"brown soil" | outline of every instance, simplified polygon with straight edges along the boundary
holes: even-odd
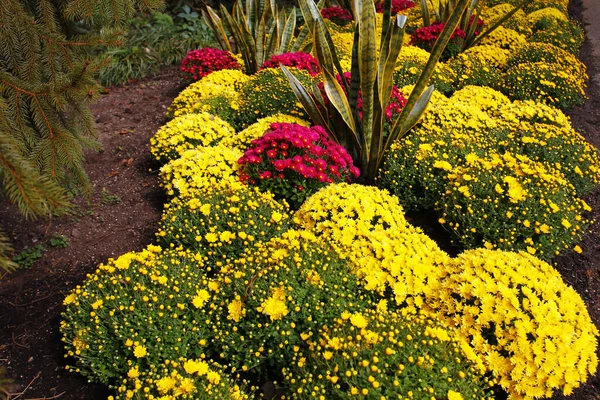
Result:
[[[9,386],[10,398],[31,399],[105,399],[109,393],[103,386],[88,383],[83,377],[65,372],[64,354],[58,331],[62,301],[70,289],[79,284],[102,262],[129,251],[140,250],[153,241],[165,198],[157,183],[156,165],[152,161],[148,148],[149,139],[165,121],[165,109],[183,86],[176,69],[168,69],[155,78],[110,89],[93,108],[104,148],[103,152],[87,154],[86,167],[94,189],[92,198],[78,198],[74,215],[35,222],[23,221],[12,206],[0,202],[0,219],[2,227],[10,233],[17,251],[41,243],[47,248],[43,258],[28,269],[18,271],[0,278],[0,365],[7,367],[7,376],[14,381]],[[592,318],[600,327],[600,222],[596,222],[582,242],[583,254],[568,254],[557,258],[556,263],[566,282],[573,286],[585,300]],[[582,107],[569,110],[574,127],[600,149],[600,82],[591,80],[588,90],[589,101]],[[571,397],[578,399],[600,399],[600,376],[595,375]],[[590,77],[596,75],[590,45],[586,39],[581,58],[588,65]],[[600,189],[587,197],[596,221],[600,221]],[[56,234],[68,237],[69,246],[63,249],[51,248],[47,242]],[[582,1],[576,0],[571,4],[573,16],[581,20]]]

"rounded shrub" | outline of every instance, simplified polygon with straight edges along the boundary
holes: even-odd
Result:
[[[353,274],[358,278],[365,289],[395,300],[397,307],[409,308],[419,307],[432,282],[437,277],[436,268],[449,257],[429,238],[419,229],[414,228],[407,223],[397,197],[389,195],[388,191],[356,184],[352,185],[343,183],[327,186],[309,198],[294,215],[294,223],[310,231],[320,238],[326,241],[342,256],[350,261]]]
[[[311,54],[302,52],[294,52],[290,53],[285,53],[272,56],[262,64],[261,69],[274,68],[279,69],[281,64],[287,67],[291,67],[308,72],[312,76],[319,74],[320,70],[319,66],[315,58]]]
[[[180,158],[174,159],[160,168],[160,186],[166,191],[167,195],[183,198],[189,198],[196,195],[198,189],[206,189],[225,181],[239,181],[236,172],[239,166],[237,161],[243,154],[240,150],[220,145],[201,147],[185,151]]]
[[[322,187],[334,182],[343,182],[357,178],[361,172],[354,166],[352,158],[343,147],[330,140],[324,129],[319,126],[309,128],[299,125],[287,123],[274,123],[266,133],[260,138],[253,140],[250,147],[239,160],[240,168],[240,179],[265,191],[269,191],[279,198],[284,198],[295,208],[299,207],[305,199]]]
[[[531,34],[532,30],[532,25],[528,18],[528,16],[524,10],[520,9],[501,25],[504,27],[511,29],[525,35]],[[489,8],[483,8],[482,17],[486,23],[486,26],[491,26],[513,9],[515,5],[503,2],[501,3]]]
[[[283,113],[302,118],[306,118],[306,114],[302,106],[298,101],[294,93],[288,80],[280,69],[268,68],[258,72],[242,85],[240,92],[239,125],[244,128],[262,118],[279,113]],[[306,87],[312,86],[312,77],[308,72],[294,68],[288,68],[302,83]]]
[[[165,163],[180,157],[185,151],[193,149],[200,146],[212,146],[217,144],[224,138],[233,135],[235,131],[229,124],[218,117],[207,113],[196,113],[192,114],[185,114],[170,121],[159,129],[154,136],[150,138],[150,150],[155,159],[162,163]]]
[[[511,397],[551,397],[554,390],[561,390],[567,396],[591,375],[595,373],[597,366],[596,346],[598,332],[590,318],[583,301],[573,288],[564,283],[559,273],[548,264],[526,253],[505,252],[479,249],[465,252],[443,267],[443,277],[436,298],[427,303],[432,309],[439,310],[441,318],[456,326],[461,337],[468,340],[475,351]]]
[[[586,66],[575,56],[567,51],[548,43],[543,43],[531,42],[524,46],[510,56],[507,63],[510,67],[525,63],[543,62],[549,64],[559,65],[564,71],[575,76],[579,79],[586,80],[588,77],[586,73]]]
[[[541,18],[534,27],[534,33],[527,39],[531,42],[539,42],[552,44],[569,52],[575,55],[579,55],[580,50],[584,40],[584,29],[578,22],[570,19],[565,20],[550,18]]]
[[[197,82],[192,83],[177,96],[169,107],[166,115],[171,118],[191,113],[206,112],[218,115],[231,124],[237,116],[237,111],[239,108],[239,91],[244,82],[251,78],[239,70],[226,69],[212,73]]]
[[[418,79],[429,58],[430,53],[416,46],[403,46],[398,57],[394,71],[393,78],[395,86],[400,87],[408,85],[414,85]],[[440,61],[436,66],[431,79],[432,83],[439,92],[444,93],[449,93],[452,89],[452,85],[456,79],[455,72],[446,64]]]
[[[575,189],[559,171],[553,170],[543,164],[534,162],[524,155],[513,156],[509,152],[484,158],[472,156],[467,163],[454,167],[438,162],[434,167],[446,172],[445,178],[446,182],[445,188],[435,206],[442,224],[452,230],[460,243],[467,248],[485,247],[504,250],[526,251],[539,257],[548,260],[579,241],[585,228],[590,222],[582,215],[591,208],[578,197]]]
[[[469,51],[458,54],[455,58],[449,60],[447,64],[455,73],[456,78],[453,89],[458,90],[469,85],[493,87],[499,86],[502,75],[500,68],[494,66],[494,63],[490,61],[490,57],[485,54],[481,54],[475,51]],[[502,48],[498,53],[501,58],[502,52]],[[492,45],[487,45],[490,47],[497,47]]]
[[[544,62],[526,62],[514,66],[508,69],[504,77],[503,85],[501,87],[502,91],[509,97],[514,100],[534,100],[547,103],[562,108],[583,104],[586,98],[584,89],[586,85],[585,79],[588,75],[574,74],[559,64],[551,64]]]
[[[471,58],[479,59],[489,66],[502,70],[503,70],[507,67],[510,51],[493,45],[478,45],[466,49],[463,53]],[[488,85],[479,85],[483,87]]]
[[[527,43],[526,37],[518,32],[514,30],[500,26],[493,31],[488,35],[481,40],[480,45],[491,45],[505,49],[511,51],[515,51]]]
[[[375,300],[364,292],[349,272],[348,265],[328,246],[306,231],[289,230],[280,237],[265,243],[260,243],[236,260],[224,264],[215,282],[219,287],[219,295],[214,298],[209,313],[213,331],[213,342],[230,367],[263,375],[269,370],[273,379],[277,379],[282,368],[289,366],[298,350],[308,347],[305,340],[316,337],[324,325],[329,325],[342,312],[359,312],[375,305]]]
[[[198,191],[196,196],[186,199],[176,198],[166,205],[156,234],[159,244],[166,247],[185,248],[210,261],[219,261],[224,258],[237,256],[247,247],[252,245],[257,241],[265,241],[284,232],[287,228],[288,214],[285,206],[275,201],[270,193],[261,193],[255,188],[250,188],[240,183],[234,184],[226,182]]]
[[[401,314],[387,311],[382,307],[353,313],[345,312],[340,314],[331,325],[323,326],[317,336],[307,339],[308,351],[298,351],[294,356],[293,361],[283,372],[290,399],[353,398],[378,400],[386,398],[404,398],[428,400],[435,398],[457,399],[484,398],[490,395],[488,379],[482,376],[482,372],[463,353],[460,342],[451,329],[447,331],[438,321],[421,315]]]
[[[559,9],[552,7],[547,7],[530,12],[527,17],[530,24],[533,26],[537,27],[541,20],[544,19],[558,21],[566,21],[570,18]]]

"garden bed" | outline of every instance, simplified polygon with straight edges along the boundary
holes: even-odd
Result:
[[[148,151],[148,140],[165,121],[163,117],[165,108],[181,88],[177,73],[171,70],[154,79],[111,89],[95,108],[104,148],[104,153],[88,156],[88,171],[96,191],[91,201],[79,200],[77,214],[68,218],[57,218],[49,223],[23,223],[9,206],[3,205],[0,211],[7,230],[12,233],[18,249],[46,242],[54,235],[65,235],[70,245],[64,249],[53,249],[48,245],[44,258],[28,269],[5,276],[0,284],[0,325],[9,328],[2,331],[0,357],[8,368],[8,376],[15,380],[10,392],[18,393],[26,389],[23,398],[47,398],[55,396],[66,399],[86,399],[105,398],[107,394],[101,387],[87,384],[83,378],[64,371],[63,348],[58,331],[62,302],[70,289],[83,281],[85,274],[93,272],[99,263],[129,251],[140,250],[153,241],[165,197],[157,186],[155,167]],[[597,222],[581,244],[583,254],[570,253],[557,259],[557,267],[564,279],[576,289],[585,301],[591,316],[598,326],[600,314],[600,234]],[[600,140],[600,88],[591,82],[588,91],[589,101],[582,107],[569,110],[574,127],[584,134],[588,140],[598,147]],[[413,221],[422,226],[429,236],[443,239],[444,233],[429,216],[415,215]],[[594,377],[575,394],[580,398],[597,398],[600,394],[598,377]],[[600,192],[596,191],[585,198],[594,210],[594,218],[600,221]],[[589,44],[586,40],[581,57],[593,75]],[[580,16],[581,2],[572,2],[574,16]]]

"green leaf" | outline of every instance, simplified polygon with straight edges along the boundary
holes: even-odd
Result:
[[[373,131],[373,125],[375,110],[375,84],[377,76],[377,56],[375,4],[373,0],[366,0],[355,3],[357,15],[361,18],[357,21],[359,34],[358,49],[358,56],[360,79],[360,85],[362,92],[362,123],[363,145],[366,149],[371,142]]]
[[[293,8],[291,13],[286,22],[281,36],[281,42],[279,50],[280,53],[285,53],[289,51],[294,35],[296,24],[296,8]]]

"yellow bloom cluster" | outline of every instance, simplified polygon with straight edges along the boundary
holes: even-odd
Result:
[[[357,313],[344,312],[338,315],[333,324],[323,327],[318,336],[306,338],[308,349],[295,352],[292,362],[283,369],[284,379],[290,383],[290,399],[340,399],[345,398],[380,399],[392,398],[429,400],[433,398],[478,399],[490,398],[488,381],[462,353],[461,347],[466,345],[451,332],[443,328],[440,323],[423,315],[402,314],[386,310],[385,303],[376,308]]]
[[[507,21],[503,25],[505,28],[509,28],[525,35],[531,34],[532,30],[532,23],[529,21],[528,16],[524,10],[520,9]],[[486,27],[492,25],[514,8],[514,4],[502,3],[489,8],[484,8],[481,17],[485,21]]]
[[[489,35],[482,39],[480,44],[485,45],[492,45],[511,51],[515,51],[527,43],[526,37],[518,32],[514,30],[500,26],[492,32]]]
[[[216,99],[223,98],[223,102],[234,110],[239,109],[239,91],[241,86],[251,78],[241,71],[227,69],[214,72],[210,74],[198,81],[191,84],[178,95],[174,100],[168,110],[168,115],[172,117],[177,117],[188,113],[207,112],[215,114],[219,114],[225,110],[212,107],[210,103]]]
[[[577,198],[575,190],[558,171],[553,170],[522,155],[514,156],[505,152],[502,156],[496,155],[484,158],[473,156],[464,164],[448,171],[444,194],[435,206],[442,222],[451,228],[467,248],[477,247],[483,244],[487,247],[508,250],[522,250],[535,254],[544,259],[550,259],[563,250],[568,248],[581,237],[583,228],[590,223],[582,216],[584,211],[591,210],[583,200]],[[443,166],[434,164],[434,168]]]
[[[468,56],[474,56],[474,58],[483,61],[487,65],[501,69],[507,68],[508,60],[510,51],[493,45],[479,45],[471,47],[464,51],[464,54]]]
[[[418,47],[406,45],[402,47],[395,66],[394,75],[394,84],[399,87],[415,84],[427,62],[431,53]],[[443,93],[449,93],[456,78],[455,74],[452,68],[440,61],[436,66],[431,79],[437,90]]]
[[[262,137],[269,128],[272,123],[282,122],[289,123],[293,123],[304,126],[309,127],[310,123],[300,118],[294,116],[278,113],[277,114],[258,119],[258,121],[244,129],[237,132],[233,135],[223,139],[222,144],[226,146],[239,149],[243,151],[250,147],[252,140]]]
[[[163,365],[158,366],[152,371],[141,370],[136,366],[129,369],[127,377],[117,389],[117,397],[109,396],[109,400],[122,400],[134,398],[144,398],[160,400],[191,399],[216,399],[247,400],[251,397],[246,393],[223,372],[221,366],[215,363],[210,364],[202,359],[188,359],[182,358],[176,361],[167,360]]]
[[[237,160],[244,154],[238,149],[219,144],[214,146],[200,147],[185,151],[180,157],[169,162],[160,168],[160,184],[169,196],[178,196],[182,198],[189,198],[195,194],[196,190],[212,187],[223,181],[236,181],[240,179],[234,174],[238,168]]]
[[[431,308],[438,311],[448,323],[457,327],[461,337],[467,341],[482,358],[484,363],[512,398],[529,398],[550,397],[555,389],[562,389],[567,396],[590,375],[595,373],[597,366],[596,348],[598,331],[590,319],[583,302],[577,293],[563,282],[558,272],[548,264],[528,254],[479,249],[466,252],[444,265],[442,279],[437,291],[439,298],[427,303]]]
[[[258,240],[267,240],[286,230],[288,216],[286,212],[287,207],[275,201],[272,194],[259,192],[256,188],[250,188],[240,183],[234,184],[225,181],[216,185],[202,188],[188,198],[175,198],[165,206],[157,236],[159,243],[176,248],[181,246],[192,251],[207,260],[219,260],[237,255]]]
[[[546,8],[540,9],[531,13],[527,16],[528,20],[531,25],[535,25],[539,23],[539,21],[545,18],[549,19],[566,21],[568,19],[567,15],[560,10],[552,7],[548,7]]]
[[[349,260],[353,273],[367,290],[380,293],[393,292],[395,302],[399,305],[420,306],[429,290],[432,281],[437,279],[436,268],[448,258],[447,254],[440,250],[437,245],[420,230],[409,225],[403,217],[403,210],[395,196],[391,196],[385,191],[372,187],[344,184],[329,185],[310,197],[294,215],[294,222],[298,225],[325,240],[343,257]]]
[[[156,133],[150,140],[150,151],[157,160],[163,163],[179,158],[185,151],[193,149],[199,146],[210,146],[218,144],[224,138],[234,134],[234,129],[226,122],[217,116],[206,113],[199,113],[197,114],[185,114],[170,121],[159,129]]]

